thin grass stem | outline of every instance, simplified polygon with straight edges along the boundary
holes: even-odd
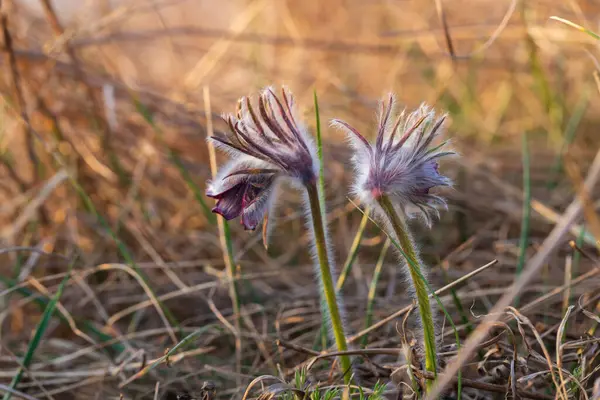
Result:
[[[549,125],[548,134],[549,143],[558,150],[563,140],[562,135],[562,126],[564,115],[564,111],[559,97],[550,84],[550,80],[545,70],[539,53],[540,49],[536,41],[531,34],[529,30],[529,26],[535,26],[533,12],[527,2],[521,2],[521,9],[526,29],[525,40],[529,55],[529,65],[534,82],[534,88],[537,92],[547,113]]]
[[[531,204],[531,188],[530,165],[530,159],[527,135],[523,133],[522,140],[522,153],[523,175],[523,182],[524,194],[521,229],[519,257],[517,262],[516,271],[517,278],[521,274],[526,260],[526,256],[528,245]],[[519,299],[515,298],[515,304],[518,305]]]
[[[71,262],[68,272],[60,284],[55,294],[45,308],[44,312],[41,319],[36,328],[25,355],[17,372],[14,376],[10,384],[10,389],[15,389],[21,380],[25,371],[30,365],[34,354],[42,340],[43,335],[54,312],[66,284],[71,276],[71,269],[73,264]],[[10,400],[12,396],[12,392],[6,392],[3,397],[3,400]]]
[[[550,178],[547,184],[548,189],[554,189],[558,184],[559,179],[564,167],[564,156],[568,148],[573,142],[581,122],[588,107],[591,93],[590,86],[586,86],[583,90],[578,101],[575,106],[572,114],[567,123],[564,134],[564,139],[561,150],[557,155],[550,172]]]
[[[318,187],[320,207],[323,221],[327,221],[326,210],[325,187],[324,170],[323,147],[319,104],[316,89],[314,89],[313,94],[315,113],[316,135],[317,155],[319,163]],[[327,318],[328,309],[322,309],[322,323],[319,336],[316,339],[321,341],[322,347],[324,349],[328,347],[327,326],[328,321]]]
[[[584,27],[569,20],[556,16],[552,16],[549,18],[560,22],[561,22],[578,30],[581,32],[588,34],[589,36],[597,40],[600,40],[600,35]]]
[[[572,263],[571,276],[571,280],[578,276],[579,272],[579,267],[581,259],[581,252],[577,251],[574,251]],[[583,246],[585,237],[585,225],[582,225],[582,229],[576,239],[576,245],[580,248]],[[574,301],[574,297],[571,297],[569,301],[571,302]]]
[[[368,296],[366,313],[365,326],[365,330],[371,326],[373,319],[373,310],[375,301],[377,285],[380,278],[384,263],[385,257],[391,244],[389,237],[384,243],[375,267],[369,289]],[[361,345],[364,349],[367,345],[368,341],[368,335],[364,335],[361,342]]]
[[[224,218],[217,218],[217,222],[219,234],[219,238],[222,249],[227,278],[229,282],[229,294],[231,299],[234,318],[236,357],[236,368],[239,385],[241,382],[240,378],[242,360],[241,323],[240,303],[236,279],[236,267],[230,230],[229,225]],[[212,117],[210,103],[210,93],[208,87],[204,87],[203,93],[207,126],[207,133],[209,137],[212,136]],[[215,150],[210,140],[208,146],[211,171],[214,179],[217,172],[217,166]]]
[[[355,261],[358,253],[359,246],[363,236],[366,225],[368,221],[369,210],[368,208],[362,218],[347,257],[344,266],[336,284],[336,290],[340,291],[343,287]]]
[[[317,154],[319,161],[319,175],[318,179],[319,191],[319,198],[321,205],[321,210],[323,214],[323,217],[325,217],[325,193],[324,170],[323,150],[322,139],[321,127],[320,120],[320,115],[318,101],[316,90],[315,89],[313,93],[314,97],[315,114],[316,124],[316,134]]]

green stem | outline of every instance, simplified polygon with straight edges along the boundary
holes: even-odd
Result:
[[[522,154],[523,176],[523,184],[524,194],[522,214],[521,232],[520,236],[519,253],[516,269],[516,280],[521,273],[525,264],[529,239],[530,214],[531,210],[531,187],[530,164],[530,158],[527,135],[525,132],[522,137]],[[514,302],[515,306],[519,306],[519,297],[516,297]]]
[[[389,237],[384,243],[378,259],[374,270],[373,275],[369,289],[365,324],[365,330],[371,326],[373,318],[373,312],[376,294],[377,286],[381,273],[387,252],[391,244]],[[361,342],[361,347],[366,348],[368,341],[368,335],[364,335]]]
[[[407,264],[413,284],[416,296],[423,329],[423,334],[425,353],[425,369],[437,375],[436,364],[436,348],[435,331],[429,297],[427,291],[427,283],[422,273],[419,269],[420,261],[410,233],[403,219],[399,217],[390,200],[386,195],[382,195],[378,201],[389,220],[403,252],[406,258]],[[430,388],[434,382],[428,380],[427,384]]]
[[[328,307],[334,335],[338,351],[345,351],[348,349],[340,312],[338,307],[335,289],[328,256],[323,216],[320,205],[319,194],[316,183],[307,183],[306,188],[309,201],[314,233],[314,237],[320,269],[320,278],[322,282],[326,302]],[[346,355],[340,357],[341,368],[344,374],[344,380],[345,384],[350,384],[351,368],[350,358]]]

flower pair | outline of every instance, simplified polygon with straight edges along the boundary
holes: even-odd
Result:
[[[257,105],[253,105],[250,99],[245,97],[240,100],[237,115],[228,115],[224,117],[229,126],[229,132],[221,136],[215,136],[211,138],[217,147],[229,153],[232,157],[231,161],[223,167],[208,187],[207,195],[218,200],[213,211],[230,220],[241,216],[241,221],[245,229],[254,230],[264,218],[274,200],[277,186],[284,180],[304,184],[315,181],[318,174],[319,162],[314,142],[296,114],[293,97],[284,87],[279,98],[271,88],[267,88],[260,94]],[[432,148],[433,141],[442,133],[445,116],[439,117],[426,105],[422,105],[414,112],[397,114],[394,96],[390,95],[387,102],[381,102],[375,143],[369,143],[364,136],[346,122],[333,120],[332,125],[342,128],[348,132],[354,152],[353,161],[356,172],[353,190],[365,204],[374,203],[383,195],[388,195],[407,216],[410,206],[418,208],[429,224],[432,212],[437,214],[436,206],[446,206],[444,199],[430,192],[433,187],[451,185],[450,179],[440,174],[437,160],[454,152],[444,150],[447,141]]]
[[[229,220],[240,216],[245,229],[255,229],[271,208],[278,185],[285,179],[304,188],[309,230],[312,234],[313,252],[322,301],[328,308],[327,315],[338,351],[343,352],[348,348],[345,334],[343,301],[333,285],[336,273],[317,183],[319,160],[313,140],[295,113],[292,95],[283,88],[280,99],[269,87],[260,94],[257,106],[247,98],[240,99],[237,115],[225,116],[230,132],[211,138],[216,145],[232,155],[231,161],[222,168],[207,190],[207,194],[218,201],[213,211]],[[391,236],[401,253],[415,293],[422,325],[426,370],[435,373],[437,361],[435,324],[428,296],[427,284],[416,247],[404,219],[398,215],[397,209],[407,216],[409,206],[416,206],[429,223],[431,212],[437,213],[436,206],[446,204],[442,198],[429,192],[434,187],[451,185],[451,181],[439,172],[438,159],[454,153],[443,149],[446,142],[433,147],[434,140],[441,134],[445,116],[436,118],[435,113],[424,105],[408,115],[404,112],[397,115],[394,97],[390,95],[387,101],[380,104],[376,141],[371,144],[355,129],[343,121],[335,120],[331,123],[347,131],[354,149],[353,161],[356,171],[354,190],[364,203],[371,205],[392,229]],[[347,355],[341,355],[340,361],[346,384],[350,383],[351,362]]]

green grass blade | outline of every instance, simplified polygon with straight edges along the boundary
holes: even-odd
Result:
[[[365,324],[365,328],[369,328],[371,326],[373,318],[373,311],[376,294],[377,285],[382,271],[385,258],[391,243],[387,238],[383,245],[373,273],[373,277],[370,284],[368,295]],[[364,335],[361,341],[361,346],[364,348],[368,345],[368,335]]]
[[[155,123],[153,114],[145,105],[134,96],[133,98],[137,111],[154,130],[163,146],[167,149],[169,159],[175,166],[177,168],[188,187],[192,192],[197,202],[200,206],[206,219],[214,226],[216,223],[216,217],[212,212],[205,199],[202,191],[191,177],[188,171],[183,164],[177,152],[166,145],[163,133],[159,126]]]
[[[24,370],[28,368],[32,361],[34,354],[38,347],[42,339],[43,335],[54,312],[66,284],[70,278],[71,265],[67,274],[60,284],[55,294],[47,305],[40,321],[37,326],[32,339],[29,344],[28,348],[19,368],[12,380],[10,384],[10,389],[16,389],[23,376]],[[12,396],[12,392],[6,392],[2,400],[10,400]]]
[[[600,35],[584,27],[569,20],[556,16],[551,16],[550,19],[558,21],[576,29],[588,35],[597,40],[600,40]]]
[[[341,273],[338,279],[336,286],[336,290],[341,291],[345,283],[355,261],[357,256],[359,247],[361,242],[366,225],[368,221],[369,210],[367,209],[363,215],[357,231],[345,262]]]
[[[539,47],[527,29],[525,39],[529,54],[529,65],[531,70],[531,74],[534,79],[534,87],[542,101],[542,103],[547,112],[550,125],[549,128],[549,135],[550,143],[557,149],[559,148],[562,138],[563,108],[559,101],[561,97],[555,93],[550,83],[551,82],[543,67],[543,63],[539,54]],[[521,4],[524,21],[527,26],[535,24],[534,20],[533,13],[528,7],[528,3],[522,2]]]
[[[32,297],[34,302],[43,310],[47,307],[49,301],[39,297],[33,292],[29,289],[25,287],[22,287],[15,290],[24,297]],[[0,281],[4,284],[9,288],[13,288],[16,284],[16,282],[0,274]]]
[[[473,325],[469,319],[460,299],[455,289],[452,287],[450,291],[453,302],[460,316],[462,324],[464,324],[468,336],[474,329]],[[450,280],[446,271],[442,268],[441,268],[446,284],[450,284]]]
[[[318,335],[316,335],[312,345],[312,349],[316,351],[324,351],[329,347],[327,335],[327,323],[328,323],[326,315],[326,310],[322,304],[320,304],[321,308],[321,325],[319,329]]]
[[[230,271],[231,279],[233,279],[237,275],[232,241],[230,227],[227,221],[223,221],[223,231],[224,239],[228,260],[229,260],[228,267]],[[235,288],[235,294],[234,299],[238,303],[234,305],[235,309],[239,310],[240,306],[240,301],[238,293],[237,282],[233,280],[232,284]]]
[[[567,123],[564,134],[564,139],[561,150],[557,156],[550,173],[550,177],[547,186],[550,190],[556,187],[558,182],[559,176],[562,172],[563,168],[563,156],[568,146],[571,145],[575,138],[579,126],[588,107],[590,98],[591,90],[589,86],[585,86],[581,94],[581,96],[574,109],[572,114]]]
[[[582,255],[580,251],[576,250],[573,255],[572,263],[571,276],[572,279],[578,276],[579,272],[579,268]],[[576,245],[579,249],[584,245],[585,239],[585,225],[582,225],[582,229],[576,239]],[[597,321],[593,321],[591,327],[587,330],[587,334],[593,337],[599,325]],[[568,303],[573,303],[577,301],[576,296],[573,296],[571,291],[571,296]],[[598,309],[598,305],[596,305],[596,309]]]
[[[522,217],[520,241],[519,248],[519,255],[516,267],[516,276],[518,277],[522,272],[526,259],[526,252],[528,247],[530,215],[531,207],[531,187],[530,164],[530,157],[527,136],[524,132],[522,139],[522,154],[523,176],[523,185],[524,193]],[[515,304],[518,305],[518,298],[515,299]]]
[[[338,294],[335,285],[335,276],[332,276],[330,269],[332,261],[328,252],[327,233],[327,219],[324,178],[324,168],[323,147],[320,118],[318,99],[316,89],[313,91],[316,125],[316,135],[317,155],[319,159],[319,173],[317,185],[312,186],[307,184],[306,188],[311,208],[311,214],[313,222],[314,242],[318,254],[320,270],[320,281],[323,285],[323,290],[324,298],[327,302],[327,312],[330,317],[333,334],[338,350],[343,351],[347,349],[346,339],[339,309],[340,305],[337,301]],[[351,368],[351,360],[346,356],[340,356],[340,365],[344,375],[343,377],[346,384],[350,384],[351,378],[349,375]],[[326,332],[322,328],[321,333]]]
[[[114,337],[105,333],[94,325],[94,323],[88,320],[80,320],[75,317],[75,321],[78,326],[82,326],[84,331],[92,336],[96,336],[99,341],[103,343],[115,339]],[[33,301],[38,307],[43,312],[48,305],[51,299],[47,299],[42,297],[25,287],[16,288],[16,292],[25,298],[31,297]],[[12,288],[16,286],[17,282],[0,275],[0,281],[9,288]],[[119,354],[125,350],[125,348],[121,343],[116,343],[110,346],[115,352]],[[69,326],[67,319],[63,315],[61,312],[56,315],[61,322],[67,326]]]
[[[579,251],[575,251],[573,255],[572,272],[572,278],[576,277],[578,275],[579,271],[579,267],[581,258],[581,254]],[[579,234],[576,239],[576,245],[580,248],[583,246],[585,237],[586,230],[585,229],[585,225],[582,225],[582,228]]]
[[[314,100],[315,114],[316,124],[317,154],[319,161],[319,175],[318,180],[319,196],[319,200],[321,204],[321,209],[323,216],[323,220],[326,224],[326,211],[325,194],[324,171],[323,149],[322,142],[321,126],[320,121],[320,116],[317,93],[315,88],[313,94]]]

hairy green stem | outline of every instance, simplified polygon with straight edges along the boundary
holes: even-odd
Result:
[[[314,238],[320,270],[320,277],[323,287],[325,298],[329,311],[334,337],[338,351],[345,351],[348,349],[342,321],[337,301],[336,292],[331,271],[325,235],[324,221],[319,198],[319,194],[316,183],[308,183],[306,187],[309,201],[314,233]],[[351,364],[350,359],[346,354],[340,357],[341,367],[344,374],[344,383],[350,384],[351,368]]]
[[[391,202],[388,196],[383,195],[378,199],[379,203],[390,222],[406,260],[416,295],[423,330],[423,334],[425,355],[425,369],[437,375],[436,364],[437,359],[436,352],[436,348],[435,331],[431,307],[427,290],[427,284],[424,276],[420,269],[420,261],[410,233],[407,226],[402,218],[398,215]],[[434,381],[428,381],[428,388],[432,385]]]

